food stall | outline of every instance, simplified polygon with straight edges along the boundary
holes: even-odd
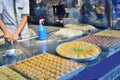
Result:
[[[2,45],[0,45],[0,79],[9,80],[80,80],[78,79],[85,80],[119,80],[120,78],[120,65],[119,61],[120,53],[120,31],[118,30],[106,29],[99,29],[93,26],[86,24],[68,24],[63,27],[59,27],[45,26],[45,28],[47,32],[47,39],[45,40],[39,40],[37,35],[29,38],[27,39],[18,40],[12,44],[8,42]],[[36,27],[35,31],[36,30],[37,30],[38,25],[30,25],[34,28]],[[110,24],[110,20],[108,23]]]
[[[42,41],[37,39],[39,38],[36,36],[37,37],[28,38],[30,39],[19,40],[12,45],[10,43],[6,43],[6,44],[0,46],[1,56],[0,57],[0,66],[1,64],[0,70],[2,73],[0,74],[2,77],[0,78],[7,79],[4,77],[9,75],[5,73],[7,69],[7,71],[11,74],[8,78],[10,79],[14,78],[13,79],[19,78],[23,80],[25,80],[23,78],[30,80],[32,80],[36,79],[38,80],[45,79],[57,80],[55,79],[61,80],[72,79],[77,79],[76,75],[80,75],[80,73],[85,72],[95,66],[101,63],[104,59],[108,59],[112,55],[120,50],[119,43],[118,41],[120,41],[119,34],[120,32],[116,30],[107,30],[92,29],[92,32],[90,32],[90,30],[85,31],[81,30],[77,30],[80,31],[78,32],[83,31],[81,35],[77,33],[73,35],[66,35],[62,34],[62,31],[66,31],[71,33],[73,32],[70,32],[73,27],[71,28],[65,28],[51,27],[45,26],[46,29],[49,28],[49,31],[47,31],[47,39]],[[92,38],[98,35],[98,38],[101,34],[103,36],[104,34],[104,37],[101,37],[97,40],[96,38],[95,40],[98,41],[103,39],[103,44],[95,44],[87,43],[87,44],[83,42],[79,45],[82,47],[86,48],[85,47],[85,45],[92,47],[90,50],[93,49],[93,50],[97,49],[98,51],[98,53],[92,56],[87,57],[75,57],[75,58],[72,56],[67,57],[61,54],[61,52],[59,52],[59,48],[62,46],[64,47],[63,50],[67,48],[66,44],[68,43],[68,47],[70,44],[72,47],[71,43],[76,43],[76,41],[84,40],[87,38],[85,37],[93,36],[89,38]],[[10,55],[12,56],[6,54],[6,51],[12,48],[12,47],[16,50],[14,55]],[[104,41],[109,38],[113,40],[107,43]],[[77,50],[77,48],[73,50],[76,52],[81,52],[81,50]],[[118,44],[117,47],[114,47],[115,44],[116,46],[116,42]],[[106,49],[105,50],[101,47],[106,47]],[[85,51],[89,48],[87,48],[83,51]],[[110,43],[113,41],[114,41],[114,43]],[[104,38],[105,36],[108,38]],[[106,30],[107,31],[107,35],[106,32]],[[70,50],[69,48],[68,52]],[[16,74],[16,76],[13,75]],[[108,34],[111,33],[113,34]],[[118,35],[115,34],[117,33]],[[83,43],[83,46],[81,46],[82,45]]]

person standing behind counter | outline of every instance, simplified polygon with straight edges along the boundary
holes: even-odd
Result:
[[[3,30],[5,39],[8,41],[14,41],[18,39],[22,39],[30,37],[29,36],[28,29],[27,18],[29,15],[29,0],[0,0],[0,28]]]

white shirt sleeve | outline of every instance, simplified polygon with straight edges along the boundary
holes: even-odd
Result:
[[[0,0],[0,18],[1,18],[3,10],[3,5],[2,2],[3,4],[2,0]]]
[[[24,16],[29,16],[30,11],[29,6],[29,0],[23,0],[24,4],[23,2],[24,6],[23,4],[24,8],[23,6],[23,12],[22,16],[26,15]]]

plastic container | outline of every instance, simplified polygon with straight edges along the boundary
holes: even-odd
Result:
[[[117,18],[117,14],[114,8],[112,11],[112,16],[113,20],[116,20]]]
[[[11,50],[7,50],[6,55],[9,56],[13,56],[15,53],[15,49],[9,49]]]
[[[38,27],[38,39],[41,40],[46,40],[46,30],[42,24],[41,23]]]

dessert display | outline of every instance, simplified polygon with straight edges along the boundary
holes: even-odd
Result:
[[[93,58],[93,59],[97,58],[97,57],[100,53],[101,51],[99,47],[93,44],[88,43],[84,42],[79,42],[75,41],[77,42],[70,42],[64,43],[60,45],[56,48],[56,52],[57,51],[59,55],[69,58],[78,59],[85,60],[89,59],[88,60]]]
[[[67,28],[64,28],[60,29],[60,30],[53,33],[53,35],[57,36],[61,35],[60,36],[71,38],[76,36],[80,36],[83,35],[84,32],[80,30],[73,29]]]
[[[106,36],[116,37],[120,37],[120,31],[118,30],[104,30],[102,31],[101,31],[95,34],[95,35]]]
[[[0,80],[28,80],[22,76],[8,67],[6,66],[2,66],[4,67],[0,67]]]
[[[43,54],[35,56],[30,58],[16,63],[11,66],[16,69],[22,73],[26,75],[31,77],[31,79],[40,80],[55,80],[65,76],[65,75],[70,73],[76,70],[83,69],[84,64],[83,66],[83,64],[71,61],[68,60],[54,55],[47,53],[43,53]]]
[[[73,29],[74,29],[85,31],[96,30],[98,29],[94,27],[94,26],[86,24],[66,24],[65,27]]]
[[[120,40],[120,38],[118,37],[102,36],[94,35],[90,35],[76,40],[77,41],[82,41],[94,44],[99,46],[104,50],[110,49],[111,47],[111,49],[115,47],[119,46]]]

